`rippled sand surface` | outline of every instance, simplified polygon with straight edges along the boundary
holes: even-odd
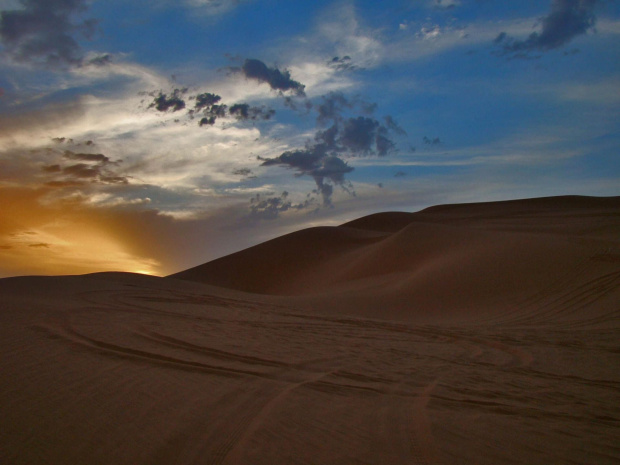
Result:
[[[82,276],[13,278],[0,280],[0,463],[12,464],[548,464],[552,463],[613,464],[620,462],[620,214],[617,199],[565,199],[552,201],[438,207],[416,214],[381,214],[327,230],[301,232],[167,279],[112,272]],[[299,252],[325,244],[322,255]],[[239,279],[239,263],[246,264]]]

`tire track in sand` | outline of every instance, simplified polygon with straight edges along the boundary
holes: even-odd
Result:
[[[380,433],[383,437],[384,443],[381,449],[383,457],[382,463],[416,465],[437,465],[441,464],[438,450],[432,433],[430,420],[427,409],[432,394],[438,383],[437,379],[424,386],[418,394],[412,398],[402,396],[398,394],[398,390],[406,384],[406,377],[399,385],[395,386],[394,392],[385,396],[378,424]]]
[[[211,464],[232,465],[237,465],[242,462],[243,457],[248,444],[252,437],[261,427],[270,416],[279,403],[280,403],[293,391],[307,384],[313,383],[333,374],[336,370],[322,373],[318,373],[314,376],[297,383],[291,383],[268,400],[260,408],[245,425],[239,425],[235,435],[231,437],[226,452],[221,458],[217,457]]]

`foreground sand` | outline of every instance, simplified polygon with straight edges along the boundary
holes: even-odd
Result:
[[[0,280],[0,463],[25,464],[613,464],[620,459],[620,199],[566,198],[436,207],[416,214],[379,214],[335,228],[317,228],[290,235],[168,278],[112,273],[70,277],[25,277]]]

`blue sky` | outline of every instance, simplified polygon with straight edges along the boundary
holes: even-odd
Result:
[[[303,227],[338,224],[377,211],[397,210],[414,211],[433,204],[496,200],[566,194],[619,195],[620,7],[617,1],[591,0],[507,1],[493,0],[428,0],[287,2],[274,0],[91,0],[0,0],[0,275],[79,273],[113,269],[166,275]]]

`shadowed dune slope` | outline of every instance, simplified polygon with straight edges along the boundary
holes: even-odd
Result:
[[[615,269],[620,258],[620,198],[599,198],[567,196],[500,202],[437,206],[415,213],[392,212],[375,214],[334,227],[313,228],[290,234],[177,274],[172,277],[257,293],[301,297],[314,308],[381,318],[420,318],[424,312],[435,317],[490,312],[507,312],[515,305],[542,294],[551,295],[550,290],[565,283],[577,286]]]
[[[318,270],[332,257],[351,252],[382,239],[384,235],[376,232],[345,228],[317,227],[292,233],[185,271],[169,276],[173,278],[194,281],[248,292],[266,294],[287,292],[287,287],[282,285],[290,278],[298,276],[301,271]]]

